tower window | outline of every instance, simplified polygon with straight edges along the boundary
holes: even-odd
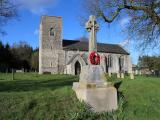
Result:
[[[52,67],[52,62],[50,62],[50,67]]]
[[[54,29],[52,28],[50,28],[49,34],[50,36],[54,36]]]

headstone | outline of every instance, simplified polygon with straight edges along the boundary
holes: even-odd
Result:
[[[110,78],[112,76],[113,75],[109,72],[108,74]]]
[[[98,65],[93,65],[90,63],[89,65],[83,66],[81,71],[80,78],[79,82],[77,82],[73,83],[73,89],[76,93],[77,97],[80,101],[83,101],[90,105],[93,110],[93,111],[97,112],[112,111],[117,109],[117,90],[108,82],[107,81],[102,66]],[[90,32],[89,51],[89,53],[93,51],[97,51],[96,32],[98,29],[99,28],[98,25],[95,20],[95,16],[90,16],[90,18],[86,25],[87,25],[86,29]]]
[[[130,79],[134,79],[134,74],[132,73],[130,73]]]
[[[117,78],[120,78],[120,73],[117,73]]]
[[[121,73],[121,78],[124,79],[124,73]]]

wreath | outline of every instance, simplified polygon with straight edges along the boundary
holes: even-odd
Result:
[[[94,65],[99,65],[100,63],[100,55],[96,52],[94,51],[90,53],[89,58],[91,64]]]

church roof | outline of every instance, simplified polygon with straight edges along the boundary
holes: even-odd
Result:
[[[119,45],[117,44],[109,44],[101,43],[97,43],[97,51],[100,52],[109,53],[124,54],[129,55],[129,53]],[[76,50],[83,51],[88,51],[88,42],[84,41],[72,40],[63,40],[63,49],[65,50],[69,50],[78,51]]]

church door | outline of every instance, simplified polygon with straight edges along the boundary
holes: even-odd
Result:
[[[75,75],[79,75],[81,71],[81,66],[79,62],[77,61],[75,64]]]

